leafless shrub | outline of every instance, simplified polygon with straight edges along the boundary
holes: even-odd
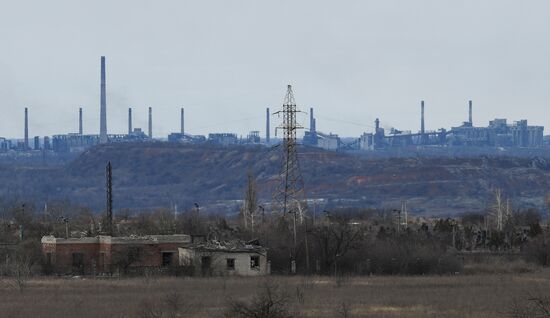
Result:
[[[340,273],[336,275],[335,280],[336,287],[340,288],[348,284],[351,280],[350,276]]]
[[[304,304],[305,300],[305,293],[304,289],[300,286],[298,286],[300,285],[296,286],[296,298],[299,304]]]
[[[6,277],[4,280],[7,285],[13,288],[18,290],[19,292],[23,292],[31,275],[31,263],[28,257],[15,257],[13,261],[5,266],[4,273],[5,271]]]
[[[174,318],[183,317],[189,313],[194,309],[194,304],[185,300],[180,293],[176,291],[168,292],[164,297],[164,302],[166,310],[166,317],[170,318]]]
[[[142,275],[144,280],[147,285],[157,281],[159,277],[158,271],[155,268],[147,267],[143,270]]]
[[[522,301],[515,300],[510,307],[509,314],[512,318],[550,318],[550,296],[540,295],[534,295],[529,292],[527,299]]]
[[[140,318],[162,318],[163,316],[163,309],[161,304],[151,299],[145,299],[140,302],[138,310]]]
[[[228,307],[224,313],[224,317],[229,318],[292,318],[293,316],[289,310],[289,304],[290,300],[288,294],[277,285],[267,282],[260,293],[253,298],[251,302],[247,302],[235,300],[229,302]]]
[[[350,306],[346,301],[342,301],[338,306],[336,309],[336,313],[338,316],[339,317],[346,318],[350,318],[351,316],[351,310]]]
[[[170,291],[163,295],[161,299],[146,298],[139,303],[136,316],[140,318],[180,318],[185,317],[195,309],[195,304],[187,300],[177,291]]]
[[[224,275],[225,276],[221,276],[220,278],[222,282],[222,290],[224,294],[226,293],[227,289],[227,284],[228,276]]]
[[[309,290],[313,288],[314,287],[314,283],[312,277],[310,276],[303,276],[300,282],[300,287],[305,290]]]

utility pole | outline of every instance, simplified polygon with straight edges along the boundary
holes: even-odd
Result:
[[[456,248],[456,227],[457,225],[456,221],[453,220],[452,223],[452,244],[453,248]]]
[[[262,224],[266,223],[265,222],[265,209],[262,205],[258,205],[258,207],[261,211],[262,215],[261,218],[262,216]]]
[[[317,204],[316,200],[313,200],[313,215],[312,222],[313,226],[315,226],[316,216],[316,202]]]
[[[397,214],[397,229],[396,234],[399,238],[400,233],[401,219],[401,210],[395,209],[392,211]]]
[[[108,224],[107,225],[108,227],[107,231],[108,235],[112,236],[113,234],[113,222],[112,205],[113,201],[112,196],[112,166],[110,161],[109,161],[106,167],[106,189],[107,201],[106,203]]]
[[[408,212],[406,202],[404,202],[404,214],[405,222],[404,220],[405,229],[408,229]]]
[[[200,211],[200,207],[198,203],[194,203],[194,205],[196,209],[197,216],[199,215]]]
[[[65,238],[68,239],[69,237],[69,229],[68,225],[69,221],[69,218],[64,216],[61,216],[57,219],[60,220],[63,222],[64,222],[65,228]]]

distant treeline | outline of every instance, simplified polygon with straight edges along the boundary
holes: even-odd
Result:
[[[468,214],[456,219],[410,219],[405,223],[396,211],[388,211],[364,209],[348,209],[325,211],[314,216],[310,213],[305,214],[300,222],[299,215],[290,215],[266,214],[259,210],[248,213],[244,208],[239,216],[231,218],[206,214],[197,208],[177,214],[168,209],[158,209],[151,213],[133,213],[129,210],[120,211],[115,218],[116,235],[120,236],[182,233],[206,236],[209,240],[226,241],[238,239],[246,241],[256,240],[267,248],[272,272],[283,274],[292,273],[295,265],[296,273],[307,274],[342,275],[346,274],[365,275],[375,274],[394,275],[454,274],[463,272],[465,254],[478,252],[513,255],[537,266],[550,266],[550,231],[547,226],[542,226],[539,213],[534,210],[514,211],[503,219],[496,220],[493,214]],[[95,236],[102,233],[102,224],[106,224],[103,215],[96,215],[86,208],[65,205],[51,206],[46,212],[24,204],[19,204],[4,211],[0,227],[0,259],[25,260],[38,272],[43,271],[44,258],[41,252],[40,240],[43,235],[65,236],[65,220],[71,237]]]

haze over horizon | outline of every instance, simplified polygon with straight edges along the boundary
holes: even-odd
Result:
[[[506,118],[510,121],[528,119],[530,124],[550,127],[546,108],[550,99],[550,42],[550,3],[541,0],[525,2],[506,0],[473,1],[423,0],[408,2],[395,0],[330,2],[326,1],[188,1],[97,1],[96,2],[54,1],[14,1],[0,10],[0,38],[4,46],[0,53],[0,109],[5,115],[0,118],[0,137],[21,138],[23,134],[23,108],[29,106],[30,136],[76,132],[78,128],[78,106],[84,110],[84,134],[99,133],[100,56],[107,56],[107,101],[109,133],[125,133],[127,129],[127,108],[133,106],[134,126],[147,130],[147,107],[153,107],[154,137],[162,137],[179,130],[179,107],[186,108],[186,131],[193,134],[213,132],[233,132],[245,135],[251,130],[259,130],[263,137],[265,106],[275,112],[282,104],[287,84],[293,85],[298,106],[305,111],[315,107],[318,131],[358,137],[362,132],[372,132],[373,120],[379,116],[382,126],[417,131],[420,124],[420,100],[426,100],[426,129],[431,130],[459,125],[468,118],[467,100],[474,100],[474,125],[485,125],[493,118]],[[300,120],[307,128],[307,118],[305,114]],[[273,116],[272,127],[280,120]]]

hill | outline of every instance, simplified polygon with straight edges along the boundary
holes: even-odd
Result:
[[[68,164],[60,167],[26,167],[0,166],[0,178],[5,181],[0,186],[0,194],[5,200],[14,197],[41,203],[52,200],[67,200],[99,210],[104,206],[105,165],[109,160],[113,164],[115,208],[145,209],[176,204],[182,209],[191,207],[194,202],[200,202],[202,206],[216,202],[230,204],[242,198],[247,171],[252,171],[258,180],[260,195],[263,200],[269,200],[275,183],[281,160],[279,148],[251,147],[224,147],[157,143],[124,143],[103,145],[90,149]],[[464,212],[482,210],[492,203],[493,189],[499,187],[516,207],[528,208],[533,207],[544,208],[544,200],[550,185],[550,161],[538,157],[533,159],[504,157],[454,158],[416,158],[366,159],[352,155],[325,151],[315,148],[300,148],[299,152],[308,198],[323,199],[324,206],[349,205],[392,208],[400,206],[405,200],[413,213],[433,215],[451,215]]]

